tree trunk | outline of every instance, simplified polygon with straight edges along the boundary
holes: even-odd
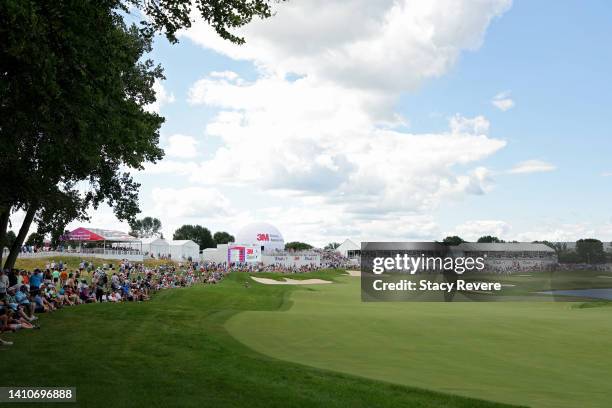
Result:
[[[4,241],[6,237],[6,233],[8,225],[9,218],[10,212],[10,206],[5,209],[0,210],[0,269],[2,266],[2,262],[4,246]]]
[[[30,227],[36,213],[39,207],[39,203],[36,201],[32,202],[27,211],[25,217],[15,240],[11,248],[4,267],[11,269],[15,266],[14,265]]]

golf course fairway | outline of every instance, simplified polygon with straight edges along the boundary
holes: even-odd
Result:
[[[610,407],[612,402],[612,307],[581,307],[576,303],[534,302],[480,303],[361,303],[358,277],[338,277],[335,284],[303,286],[292,291],[289,300],[289,307],[274,311],[246,311],[233,315],[224,325],[233,337],[255,351],[282,360],[378,380],[486,400],[537,407]]]

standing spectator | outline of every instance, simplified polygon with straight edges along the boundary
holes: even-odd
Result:
[[[97,302],[102,302],[102,296],[104,295],[104,291],[107,278],[106,274],[103,270],[99,269],[96,273],[96,290],[95,294]]]
[[[52,275],[54,285],[57,285],[59,281],[60,277],[60,271],[58,269],[54,269],[56,270],[53,270]]]
[[[68,278],[68,274],[65,268],[60,272],[60,287],[62,287],[65,285]]]

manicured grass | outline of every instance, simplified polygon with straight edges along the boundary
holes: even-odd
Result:
[[[220,284],[162,291],[147,303],[93,304],[65,309],[40,318],[41,330],[21,332],[3,336],[15,342],[14,346],[0,348],[0,384],[26,386],[77,386],[77,406],[96,407],[401,407],[492,407],[498,404],[451,395],[440,393],[377,381],[305,366],[275,359],[253,351],[231,337],[224,326],[228,319],[245,311],[264,311],[275,320],[279,310],[292,310],[288,298],[291,293],[319,297],[321,293],[302,288],[278,285],[270,286],[255,284],[245,287],[244,282],[251,279],[246,275],[235,273]],[[232,331],[240,330],[243,338],[262,316],[246,314],[240,322],[232,320]],[[317,343],[310,344],[312,348],[324,347],[337,336],[347,336],[333,328]],[[299,344],[271,342],[269,347],[300,350],[307,336]],[[272,334],[285,338],[283,323],[278,327],[266,325]],[[253,339],[262,334],[254,328]],[[371,343],[371,350],[379,346]]]
[[[532,302],[459,303],[380,302],[360,303],[359,278],[339,277],[341,283],[304,287],[291,293],[292,308],[282,311],[250,311],[234,315],[226,324],[228,331],[237,339],[257,351],[279,359],[390,382],[490,400],[539,407],[612,407],[612,309],[607,302],[588,303],[582,309],[578,303]]]

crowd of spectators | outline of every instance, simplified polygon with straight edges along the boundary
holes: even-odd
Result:
[[[225,276],[223,271],[209,270],[202,266],[192,263],[173,265],[163,265],[152,269],[140,264],[123,261],[116,265],[104,265],[97,267],[85,261],[81,262],[78,269],[70,271],[60,262],[51,261],[45,265],[45,269],[36,269],[29,271],[15,269],[0,271],[0,333],[25,329],[39,329],[37,314],[54,312],[65,307],[71,307],[88,303],[113,302],[147,301],[154,292],[165,289],[191,286],[197,283],[217,283]],[[5,345],[13,344],[0,338],[0,344]]]
[[[250,264],[200,262],[181,262],[150,268],[141,263],[134,263],[124,260],[117,265],[105,264],[97,267],[86,261],[81,261],[78,268],[70,270],[61,262],[49,261],[43,268],[30,271],[16,269],[0,271],[0,332],[35,329],[39,329],[37,313],[52,313],[60,309],[89,303],[112,302],[148,301],[152,293],[164,289],[189,286],[199,283],[214,284],[222,280],[227,273],[234,271],[254,273],[259,272],[303,273],[326,268],[341,268],[346,266],[348,260],[339,254],[328,251],[319,251],[321,263],[296,266],[288,266],[281,264],[264,265],[260,263]],[[13,344],[0,338],[0,344]]]

